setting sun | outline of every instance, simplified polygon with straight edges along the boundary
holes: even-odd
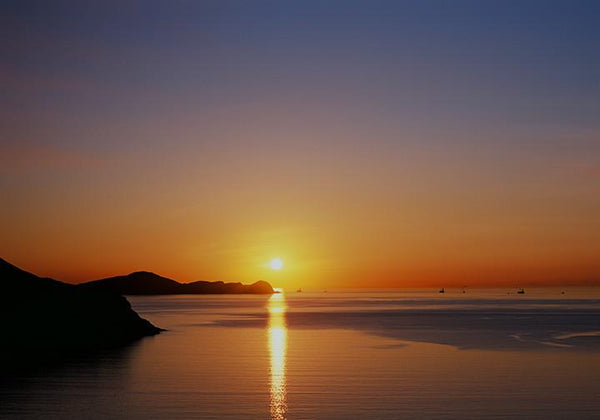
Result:
[[[273,259],[272,259],[269,264],[270,268],[274,270],[278,270],[282,269],[283,265],[283,261],[281,259],[277,258]]]

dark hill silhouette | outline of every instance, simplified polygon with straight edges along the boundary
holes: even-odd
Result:
[[[48,278],[42,278],[14,266],[0,258],[0,314],[2,321],[2,329],[0,335],[2,342],[0,353],[17,353],[24,350],[46,351],[85,350],[118,347],[145,336],[158,334],[161,330],[139,316],[124,297],[112,292],[79,287]]]
[[[152,272],[140,271],[126,275],[107,278],[84,283],[78,286],[84,289],[101,289],[125,295],[153,295],[176,294],[272,294],[274,291],[269,283],[262,281],[258,281],[250,285],[244,285],[241,283],[225,283],[221,281],[212,282],[204,281],[199,281],[188,283],[180,283],[174,280],[160,276]]]

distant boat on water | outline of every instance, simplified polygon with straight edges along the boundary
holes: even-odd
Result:
[[[442,287],[439,291],[439,293],[445,293],[445,289],[443,288]]]
[[[519,294],[525,294],[525,292],[523,288],[521,288],[516,292]]]
[[[301,293],[302,291],[302,289],[300,288],[299,289],[298,288],[296,292],[298,293]]]

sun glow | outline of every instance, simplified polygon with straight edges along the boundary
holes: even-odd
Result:
[[[270,268],[274,270],[281,270],[283,267],[283,261],[279,258],[274,258],[276,259],[272,259],[269,264]]]

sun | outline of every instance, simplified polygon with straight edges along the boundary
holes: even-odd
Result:
[[[269,264],[270,268],[274,270],[281,270],[283,267],[283,261],[279,258],[275,258],[271,260]]]

